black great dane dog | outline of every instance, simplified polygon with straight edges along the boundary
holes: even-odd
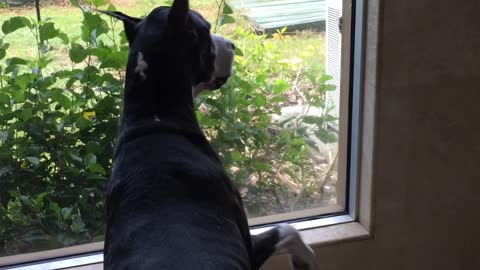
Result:
[[[240,195],[224,171],[221,162],[205,137],[196,120],[193,103],[194,96],[203,90],[213,90],[224,84],[230,75],[234,48],[231,42],[221,37],[210,34],[210,25],[199,13],[189,10],[188,0],[175,0],[172,7],[158,7],[143,19],[131,17],[119,12],[103,12],[123,21],[130,49],[127,65],[121,131],[114,154],[114,168],[107,187],[107,228],[104,251],[104,268],[117,270],[126,269],[258,269],[276,250],[284,250],[291,254],[291,264],[296,269],[316,269],[315,256],[312,250],[302,241],[298,232],[290,225],[280,225],[264,233],[254,236],[250,235],[247,219]]]

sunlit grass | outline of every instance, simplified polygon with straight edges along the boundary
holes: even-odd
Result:
[[[293,66],[298,62],[304,67],[314,67],[318,70],[323,70],[324,56],[324,37],[322,33],[307,31],[289,33],[288,29],[279,39],[273,38],[270,45],[272,49],[281,51],[286,61],[290,61]],[[79,39],[83,17],[80,9],[73,6],[43,6],[41,10],[42,19],[47,19],[55,23],[57,28],[68,35],[71,40]],[[35,36],[27,29],[21,29],[4,37],[0,31],[0,38],[4,38],[4,42],[9,42],[8,57],[17,57],[34,60],[37,56],[37,52]],[[118,10],[135,17],[143,17],[153,8],[161,3],[161,1],[145,0],[112,0]],[[62,44],[58,38],[48,41],[55,49],[49,55],[55,62],[50,66],[54,69],[61,69],[70,67],[71,63],[68,57],[68,45]],[[201,13],[213,25],[217,17],[218,8],[216,0],[191,1],[191,8]],[[250,24],[240,16],[236,16],[236,23],[225,25],[218,29],[218,33],[233,38],[235,42],[240,44],[244,47],[249,45],[252,40],[235,40],[234,34],[236,26],[247,30],[251,28]],[[14,16],[25,16],[34,19],[36,15],[33,7],[26,7],[22,8],[13,8],[0,10],[0,26],[6,20]],[[121,23],[113,19],[108,21],[114,25],[118,34],[122,28]],[[104,42],[110,42],[107,38],[103,37]]]

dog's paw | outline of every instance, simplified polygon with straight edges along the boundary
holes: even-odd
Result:
[[[280,233],[283,239],[282,240],[277,247],[284,249],[291,255],[290,261],[292,269],[297,270],[315,270],[319,269],[314,251],[302,240],[300,235],[298,231],[292,226],[287,224],[282,224],[279,228]]]

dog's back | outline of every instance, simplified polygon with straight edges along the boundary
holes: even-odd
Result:
[[[240,199],[217,158],[202,134],[182,132],[159,122],[152,121],[123,131],[115,159],[115,167],[107,189],[108,229],[106,239],[106,245],[112,252],[107,251],[106,263],[113,269],[217,269],[219,265],[224,269],[250,269],[249,255],[247,249],[251,242]],[[112,256],[117,260],[111,261]]]
[[[234,45],[226,39],[210,34],[210,25],[200,14],[189,10],[188,0],[175,0],[171,8],[161,7],[154,9],[143,19],[131,17],[119,12],[103,12],[123,21],[130,52],[126,69],[122,129],[114,157],[114,168],[107,189],[107,230],[104,251],[104,268],[117,270],[128,269],[237,269],[242,270],[257,269],[277,250],[284,249],[292,254],[291,264],[297,269],[315,269],[315,253],[302,241],[298,232],[290,225],[281,225],[258,235],[250,236],[247,219],[239,194],[227,176],[218,158],[203,134],[197,122],[192,99],[199,91],[216,89],[226,82],[231,73]]]

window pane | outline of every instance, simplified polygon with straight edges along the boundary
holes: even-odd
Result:
[[[37,25],[33,7],[0,9],[0,21],[4,35],[0,37],[0,257],[101,241],[104,233],[104,188],[111,171],[113,147],[117,136],[126,57],[128,49],[121,24],[109,18],[72,6],[46,6],[41,9],[42,18],[52,18]],[[233,40],[237,48],[233,75],[227,85],[218,91],[201,95],[195,102],[199,122],[223,162],[225,169],[239,189],[252,225],[281,221],[344,211],[345,179],[338,174],[339,164],[346,163],[345,157],[338,149],[342,118],[340,107],[340,44],[339,19],[341,12],[341,1],[299,1],[294,3],[272,0],[230,1],[230,6],[218,9],[216,0],[192,1],[191,6],[212,22],[212,30]],[[127,1],[112,1],[117,8],[134,16],[143,16],[157,4],[152,1]]]

